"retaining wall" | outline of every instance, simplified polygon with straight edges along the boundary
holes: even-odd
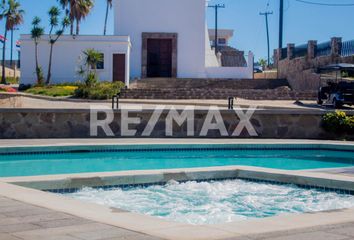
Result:
[[[4,139],[35,138],[90,138],[90,110],[86,109],[75,110],[61,109],[0,109],[0,138]],[[259,110],[254,113],[251,121],[258,135],[256,138],[299,139],[333,139],[334,136],[325,132],[321,127],[321,118],[324,112],[313,110],[309,111],[297,110]],[[139,119],[139,124],[130,124],[128,128],[137,130],[136,135],[130,137],[141,137],[142,134],[154,110],[144,110],[140,112],[129,112],[129,118],[135,117]],[[240,120],[234,111],[226,110],[220,111],[229,136],[233,133]],[[166,137],[165,119],[168,113],[167,111],[163,111],[150,137],[153,138],[161,138]],[[193,137],[198,137],[207,115],[207,110],[195,110],[194,113],[195,118],[194,122],[195,134]],[[110,125],[115,137],[121,137],[121,111],[114,111],[114,120]],[[186,121],[181,127],[174,123],[173,130],[173,137],[187,137],[187,124]],[[220,135],[220,132],[216,130],[210,130],[205,137],[215,138],[226,137]],[[238,138],[248,138],[251,136],[244,130]],[[96,137],[103,138],[107,137],[100,128]],[[106,115],[103,113],[98,115],[99,119],[105,119]]]

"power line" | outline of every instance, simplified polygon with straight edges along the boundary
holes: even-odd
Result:
[[[315,2],[303,0],[294,0],[301,3],[315,5],[326,6],[341,7],[350,6],[354,6],[354,3],[327,3]]]

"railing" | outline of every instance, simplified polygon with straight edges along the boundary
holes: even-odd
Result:
[[[354,55],[354,40],[346,41],[345,42],[335,41],[331,40],[331,41],[324,42],[313,46],[315,48],[313,49],[309,49],[309,44],[305,44],[299,45],[290,50],[294,52],[291,54],[293,58],[298,58],[307,56],[309,50],[311,52],[315,51],[314,52],[316,57],[326,56],[330,56],[332,53],[339,54],[343,57],[352,56]],[[281,56],[280,60],[286,59],[288,56],[287,48],[282,48],[281,51]],[[336,49],[332,49],[332,45],[332,44],[337,46],[333,46]]]
[[[329,41],[327,42],[325,42],[317,45],[316,57],[317,56],[327,56],[331,54],[331,42]]]
[[[294,56],[295,58],[302,57],[306,56],[307,54],[308,44],[304,44],[302,45],[296,46],[294,50]]]
[[[341,56],[350,56],[354,55],[354,40],[350,40],[352,41],[348,41],[342,42],[341,52]]]
[[[119,109],[119,103],[120,97],[120,93],[118,93],[118,94],[112,97],[112,109]]]

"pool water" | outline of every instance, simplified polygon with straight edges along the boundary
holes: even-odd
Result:
[[[289,170],[296,170],[326,168],[354,167],[354,151],[325,150],[317,149],[280,149],[276,150],[272,149],[261,149],[245,150],[234,148],[215,148],[211,145],[204,146],[199,144],[196,149],[181,145],[179,147],[184,149],[169,149],[165,146],[158,149],[152,149],[145,145],[143,149],[136,150],[122,149],[118,151],[108,151],[84,152],[42,153],[0,154],[0,177],[42,175],[94,172],[102,172],[132,170],[167,169],[224,166],[239,165],[260,167]]]
[[[254,218],[261,218],[274,216],[283,214],[311,212],[340,209],[354,207],[354,196],[311,189],[304,189],[291,185],[279,185],[263,183],[258,183],[241,180],[227,180],[225,181],[203,182],[190,182],[180,183],[171,181],[165,185],[156,185],[145,187],[115,188],[109,190],[86,188],[74,193],[65,194],[66,196],[77,199],[99,204],[122,209],[133,212],[159,217],[168,220],[198,225],[207,224],[215,224],[231,222]]]

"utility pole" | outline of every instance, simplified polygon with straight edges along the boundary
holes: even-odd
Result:
[[[268,15],[272,15],[274,13],[272,12],[267,11],[265,12],[261,12],[260,15],[265,16],[266,25],[267,39],[267,51],[268,55],[267,60],[267,64],[269,67],[270,63],[270,47],[269,32]]]
[[[277,48],[281,49],[283,46],[283,26],[284,10],[284,0],[280,0],[279,18],[279,47]]]
[[[215,40],[214,44],[215,46],[214,45],[215,51],[215,55],[217,55],[218,51],[218,9],[221,8],[225,8],[225,4],[217,4],[215,5],[208,5],[209,8],[214,8],[215,10]]]

